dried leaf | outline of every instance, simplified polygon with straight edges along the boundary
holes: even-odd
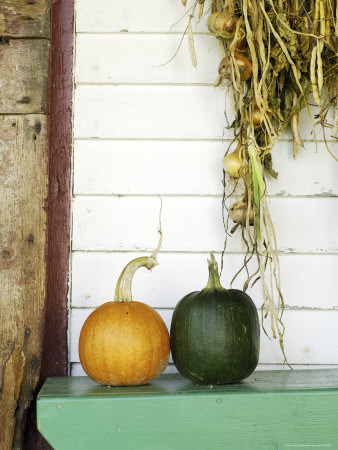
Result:
[[[222,82],[222,78],[223,79],[221,75],[218,75],[218,76],[214,84],[214,87],[218,87]]]
[[[278,20],[276,22],[276,27],[279,35],[285,43],[292,58],[299,58],[299,47],[298,36],[295,32],[290,29],[288,25],[288,21],[286,13],[281,13],[283,14],[279,14]]]
[[[285,55],[283,51],[278,43],[277,42],[271,50],[271,52],[270,56],[273,61],[272,62],[273,73],[274,73],[276,77],[284,68],[288,67],[289,64]]]
[[[308,65],[311,58],[312,47],[311,42],[312,42],[310,36],[306,35],[309,33],[307,18],[305,17],[302,22],[300,27],[300,31],[305,33],[300,36],[300,46],[299,48],[302,54],[302,56],[304,63],[302,67],[302,71],[308,71]]]
[[[275,179],[279,178],[278,177],[278,172],[277,172],[273,169],[272,158],[271,153],[267,153],[264,158],[264,165],[265,173],[266,171],[269,175]]]

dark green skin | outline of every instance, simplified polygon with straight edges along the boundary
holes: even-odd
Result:
[[[200,384],[224,384],[243,380],[251,374],[258,364],[260,343],[260,326],[256,308],[250,297],[242,291],[234,289],[225,290],[213,289],[205,289],[198,292],[193,292],[185,296],[176,306],[173,315],[170,333],[172,357],[179,372],[185,377]]]

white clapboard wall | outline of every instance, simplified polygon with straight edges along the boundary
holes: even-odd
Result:
[[[186,293],[203,288],[207,281],[207,258],[210,251],[214,251],[219,261],[224,241],[224,229],[222,223],[222,160],[232,132],[227,127],[226,117],[231,121],[231,104],[225,87],[214,88],[219,58],[218,42],[209,34],[204,21],[195,26],[195,42],[198,64],[196,70],[190,63],[188,43],[185,37],[174,59],[188,22],[180,0],[148,0],[144,2],[129,0],[77,0],[75,53],[73,213],[69,339],[71,375],[83,374],[77,351],[79,333],[85,319],[96,306],[113,298],[116,281],[122,269],[131,259],[151,252],[157,244],[157,230],[161,195],[163,204],[162,211],[163,246],[158,258],[160,264],[151,273],[142,268],[134,277],[133,297],[156,307],[169,328],[173,307]],[[318,148],[314,143],[311,121],[304,110],[301,115],[300,128],[306,145],[293,161],[291,135],[287,129],[273,152],[273,163],[280,176],[268,182],[269,204],[277,235],[280,258],[282,288],[286,306],[284,317],[286,354],[293,367],[338,367],[338,166],[324,146],[321,130],[317,128]],[[235,234],[228,242],[222,275],[222,283],[227,287],[242,263],[243,244]],[[270,340],[262,333],[260,368],[284,368],[282,356],[276,340]],[[261,302],[260,283],[248,291],[259,309]],[[241,288],[245,277],[240,275],[232,287]],[[330,151],[338,153],[328,133]],[[172,362],[166,371],[176,371]]]

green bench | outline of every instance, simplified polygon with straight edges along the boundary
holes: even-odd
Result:
[[[103,387],[85,377],[64,377],[47,379],[38,396],[37,403],[38,429],[55,450],[107,450],[235,450],[264,449],[268,450],[287,449],[305,450],[324,449],[338,449],[338,369],[321,370],[269,371],[256,371],[244,382],[219,386],[201,386],[190,382],[179,375],[165,375],[148,385],[136,387]]]

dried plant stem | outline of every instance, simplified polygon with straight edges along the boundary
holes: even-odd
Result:
[[[190,15],[189,18],[188,27],[188,31],[187,29],[188,34],[189,50],[192,64],[195,68],[197,65],[197,61],[194,43],[192,27],[191,20],[192,22],[193,15]]]
[[[256,103],[257,103],[258,107],[262,107],[263,103],[258,87],[258,68],[259,66],[255,47],[254,40],[254,36],[250,24],[248,16],[248,0],[243,0],[243,13],[245,22],[246,32],[247,43],[249,48],[252,61],[253,69],[253,85]]]
[[[316,71],[317,50],[317,47],[313,47],[311,59],[310,70],[310,76],[312,87],[313,95],[316,102],[319,107],[321,105],[321,101],[317,84]]]

